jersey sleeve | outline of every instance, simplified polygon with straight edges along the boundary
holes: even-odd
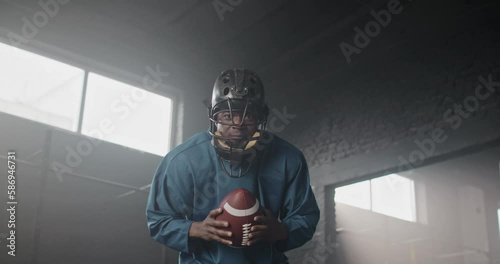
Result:
[[[190,228],[193,221],[188,219],[192,219],[192,198],[188,195],[193,192],[189,182],[191,178],[189,171],[183,163],[178,160],[170,161],[165,157],[156,170],[152,183],[146,209],[147,223],[149,232],[152,238],[161,243],[175,250],[187,253],[193,253],[196,244],[196,240],[188,237]]]
[[[314,195],[310,186],[309,174],[307,164],[303,155],[301,153],[297,169],[288,184],[287,190],[284,201],[283,207],[280,213],[281,222],[286,226],[288,233],[288,239],[277,242],[277,249],[283,252],[300,247],[312,238],[315,232],[317,224],[319,220],[320,212]]]

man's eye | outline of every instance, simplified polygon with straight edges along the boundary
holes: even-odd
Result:
[[[245,118],[245,119],[250,120],[255,120],[256,118],[256,116],[252,115],[247,115]]]

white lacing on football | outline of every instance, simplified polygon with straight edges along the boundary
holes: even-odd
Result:
[[[253,207],[252,207],[248,209],[237,209],[233,207],[227,203],[223,206],[226,211],[230,214],[234,216],[240,217],[247,216],[251,215],[257,212],[260,206],[258,200],[256,200],[256,202]]]
[[[252,224],[250,223],[246,224],[245,223],[242,227],[243,232],[242,245],[242,246],[246,246],[249,240],[249,235]]]

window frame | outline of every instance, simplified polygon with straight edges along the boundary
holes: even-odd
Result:
[[[78,68],[84,71],[84,76],[82,86],[82,90],[78,120],[78,124],[76,132],[34,120],[26,119],[54,129],[76,134],[80,136],[88,137],[82,133],[82,127],[89,73],[93,73],[146,91],[157,95],[169,98],[171,101],[171,127],[168,150],[170,150],[177,145],[182,142],[183,138],[182,120],[183,116],[181,111],[184,105],[184,96],[182,91],[163,82],[158,83],[158,86],[154,89],[146,89],[143,85],[143,80],[147,74],[147,67],[155,68],[155,65],[147,65],[144,70],[145,74],[142,76],[123,69],[118,68],[109,64],[98,62],[88,58],[38,41],[34,39],[28,43],[15,46],[10,43],[6,38],[0,35],[0,43],[15,48],[66,64],[70,66]],[[130,148],[142,152],[146,152],[152,155],[158,156],[158,154],[148,152],[140,149]],[[116,144],[116,143],[106,141],[107,143]],[[10,115],[9,113],[2,113]]]
[[[419,217],[419,210],[417,192],[417,183],[414,179],[400,175],[396,173],[392,173],[377,177],[371,178],[336,186],[331,186],[333,193],[333,200],[335,204],[340,203],[344,204],[358,208],[362,210],[366,210],[374,213],[381,214],[387,217],[391,217],[403,221],[414,223],[420,223],[421,221]],[[391,176],[392,175],[404,178],[411,181],[411,195],[412,209],[413,219],[410,220],[374,210],[373,205],[373,185],[372,181],[378,179]],[[337,202],[337,188],[346,187],[355,184],[359,184],[367,182],[368,199],[367,203],[369,206],[368,210],[367,208],[359,207],[350,203]]]

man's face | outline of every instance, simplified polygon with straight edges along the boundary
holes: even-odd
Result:
[[[217,126],[218,131],[225,137],[229,139],[233,146],[238,146],[250,138],[257,131],[256,114],[251,113],[247,113],[244,119],[242,124],[246,126],[238,126],[242,121],[242,112],[237,112],[233,111],[232,117],[233,119],[231,122],[231,116],[228,110],[217,114],[217,120],[220,122]],[[235,125],[230,125],[234,122]]]

